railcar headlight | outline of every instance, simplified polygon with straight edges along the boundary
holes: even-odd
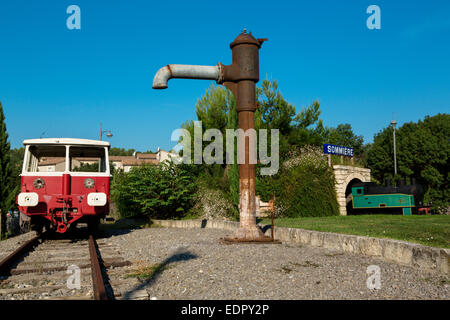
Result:
[[[89,193],[87,199],[87,201],[88,205],[93,206],[102,206],[106,205],[107,201],[107,197],[105,193]]]
[[[39,199],[39,197],[37,193],[33,192],[29,193],[20,193],[18,196],[18,202],[19,206],[22,206],[33,207],[37,205],[38,205]]]
[[[94,179],[90,178],[86,178],[88,179],[85,179],[84,184],[85,187],[89,189],[93,188],[95,184],[95,183]]]
[[[45,183],[43,179],[42,178],[38,178],[34,180],[33,183],[34,188],[39,189],[43,188],[45,185]]]

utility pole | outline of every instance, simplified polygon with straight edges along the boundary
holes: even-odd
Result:
[[[397,123],[394,118],[394,111],[393,113],[393,121],[392,119],[391,124],[393,127],[393,141],[394,159],[394,178],[397,174],[397,169],[396,152],[396,134],[395,136],[396,129],[396,125]]]

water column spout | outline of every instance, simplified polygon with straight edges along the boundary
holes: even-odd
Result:
[[[218,83],[221,83],[222,72],[222,68],[220,62],[218,65],[214,66],[189,65],[171,64],[165,66],[160,69],[156,74],[153,81],[153,89],[166,89],[168,86],[168,80],[173,78],[192,79],[214,80]]]

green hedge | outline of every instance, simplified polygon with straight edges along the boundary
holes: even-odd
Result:
[[[309,217],[330,216],[339,215],[338,204],[336,198],[336,193],[334,183],[334,175],[332,169],[328,167],[327,161],[323,156],[320,148],[312,147],[306,147],[292,153],[288,160],[283,163],[278,174],[274,177],[260,177],[257,181],[257,190],[258,194],[262,194],[262,200],[267,201],[270,195],[275,195],[275,212],[277,216],[288,217]]]
[[[194,182],[194,177],[191,171],[183,165],[176,165],[166,162],[159,165],[145,165],[133,168],[127,173],[121,172],[117,172],[114,176],[111,188],[111,193],[112,199],[119,211],[121,217],[148,216],[152,218],[166,219],[171,218],[182,218],[189,210],[192,206],[193,198],[196,188]]]

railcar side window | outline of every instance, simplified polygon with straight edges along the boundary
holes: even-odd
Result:
[[[100,147],[79,147],[69,146],[69,170],[72,172],[106,172],[107,168],[106,169],[105,154],[105,149]]]
[[[65,168],[65,155],[66,151],[64,146],[37,145],[30,145],[29,148],[26,166],[26,172],[64,172]]]

